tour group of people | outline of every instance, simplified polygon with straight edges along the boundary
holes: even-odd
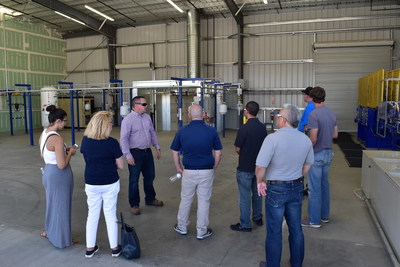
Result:
[[[240,213],[239,222],[230,226],[232,231],[251,232],[254,224],[259,227],[264,225],[263,217],[262,197],[265,197],[265,222],[266,226],[265,261],[260,262],[260,266],[276,267],[280,265],[282,246],[282,224],[284,218],[289,229],[290,259],[292,266],[301,266],[304,258],[304,239],[302,227],[320,228],[322,223],[329,223],[329,191],[328,172],[332,157],[332,140],[339,135],[335,115],[325,104],[326,91],[320,87],[308,87],[303,91],[304,101],[308,103],[303,115],[297,107],[287,104],[277,114],[275,123],[278,130],[267,135],[266,126],[257,119],[259,108],[258,102],[251,101],[246,104],[244,114],[248,120],[238,131],[234,144],[235,151],[238,155],[238,164],[236,173]],[[110,136],[113,122],[113,114],[107,111],[100,111],[94,114],[86,128],[80,149],[86,163],[84,175],[88,209],[86,228],[86,258],[91,258],[100,249],[96,242],[97,230],[101,209],[103,209],[112,257],[119,257],[122,249],[118,243],[117,202],[120,185],[118,169],[124,169],[124,159],[128,162],[129,176],[129,202],[132,214],[141,215],[139,181],[140,173],[143,177],[144,205],[161,207],[165,204],[157,198],[154,187],[155,169],[152,146],[156,149],[157,160],[161,157],[161,151],[151,118],[146,112],[148,103],[144,97],[137,96],[132,99],[132,112],[121,121],[120,141]],[[181,199],[174,231],[181,235],[187,235],[191,205],[195,194],[198,200],[196,231],[198,241],[212,236],[213,232],[209,225],[209,210],[214,175],[222,157],[222,145],[216,130],[204,122],[205,113],[200,105],[192,104],[189,109],[190,123],[177,131],[170,147],[176,172],[182,175],[181,188]],[[67,113],[63,110],[52,105],[47,107],[49,125],[40,136],[39,143],[41,155],[44,160],[43,180],[46,196],[45,230],[40,235],[46,238],[57,248],[63,248],[78,242],[71,237],[71,210],[73,186],[73,174],[69,163],[78,146],[66,146],[62,137],[58,132],[63,129],[67,120]],[[304,196],[304,177],[308,173],[308,218],[302,221],[301,209]]]

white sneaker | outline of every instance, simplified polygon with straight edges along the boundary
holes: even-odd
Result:
[[[201,236],[197,235],[197,239],[200,240],[202,240],[212,235],[213,233],[212,229],[208,228],[206,233],[202,235]]]
[[[316,224],[309,222],[311,221],[305,220],[300,224],[304,227],[320,228],[321,226],[321,224]]]
[[[173,229],[178,233],[182,235],[186,235],[187,233],[187,231],[183,231],[180,229],[179,228],[177,224],[176,224]]]

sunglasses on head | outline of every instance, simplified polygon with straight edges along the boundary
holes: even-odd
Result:
[[[135,104],[143,106],[147,106],[147,103],[135,103]]]

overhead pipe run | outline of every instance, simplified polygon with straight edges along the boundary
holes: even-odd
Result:
[[[154,64],[151,62],[143,62],[139,63],[132,63],[116,64],[115,67],[117,69],[136,69],[145,68],[149,68],[153,70],[155,69]]]

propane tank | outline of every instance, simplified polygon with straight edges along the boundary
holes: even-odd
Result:
[[[58,103],[57,92],[55,88],[51,86],[47,86],[49,87],[45,87],[41,88],[41,94],[40,92],[41,98],[41,119],[43,128],[47,128],[49,124],[48,117],[49,113],[46,109],[49,105],[53,105],[58,106]],[[53,90],[51,91],[48,90]]]
[[[128,102],[123,102],[123,104],[120,108],[120,116],[124,117],[128,115],[130,111],[130,106],[129,108]]]

